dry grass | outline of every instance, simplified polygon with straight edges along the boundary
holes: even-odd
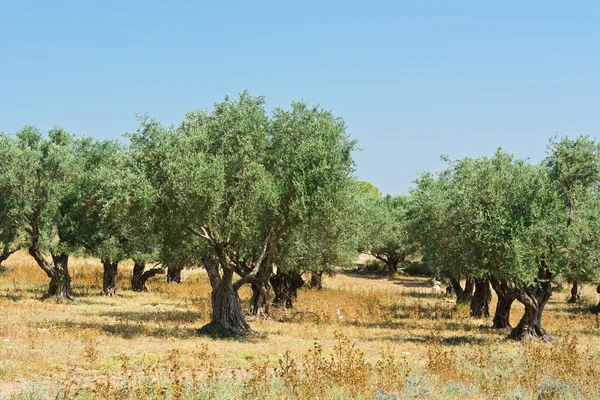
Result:
[[[295,312],[274,312],[273,319],[250,322],[263,335],[245,340],[216,340],[196,335],[196,329],[208,322],[210,313],[210,287],[202,270],[184,271],[182,285],[167,284],[163,275],[148,283],[149,293],[135,293],[128,290],[131,265],[120,267],[119,297],[111,298],[100,297],[101,269],[98,260],[72,260],[71,268],[77,304],[37,301],[47,288],[47,278],[25,253],[18,253],[6,262],[9,270],[0,274],[0,397],[31,398],[318,398],[525,398],[600,398],[599,327],[597,318],[586,313],[584,305],[566,305],[567,292],[554,294],[545,315],[544,326],[557,340],[555,345],[517,343],[507,340],[507,333],[490,330],[491,321],[470,319],[467,308],[457,307],[445,298],[434,295],[425,280],[415,278],[375,279],[344,275],[325,279],[325,291],[300,290]],[[516,303],[511,320],[515,325],[522,311]],[[590,303],[596,300],[591,286],[585,293]],[[244,288],[240,296],[247,303],[250,292]]]

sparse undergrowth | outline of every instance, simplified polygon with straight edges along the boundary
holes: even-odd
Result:
[[[545,320],[546,327],[557,339],[556,344],[518,343],[507,340],[507,333],[490,330],[491,320],[469,318],[469,308],[455,306],[449,299],[434,295],[425,280],[416,278],[376,279],[341,275],[326,280],[326,291],[301,290],[293,311],[273,310],[272,319],[249,321],[262,335],[241,340],[213,339],[196,335],[196,330],[210,320],[210,288],[201,270],[185,271],[183,284],[166,284],[161,277],[148,283],[149,293],[135,293],[127,290],[132,266],[120,267],[119,296],[113,299],[99,296],[101,284],[100,264],[93,260],[73,260],[74,289],[80,301],[75,304],[60,304],[52,301],[38,302],[48,283],[25,254],[16,254],[6,262],[9,269],[0,276],[0,397],[23,399],[69,398],[128,399],[191,399],[270,398],[274,399],[347,398],[365,399],[434,398],[478,399],[483,398],[600,398],[599,327],[597,317],[586,313],[587,303],[595,303],[593,288],[586,288],[586,304],[567,305],[563,294],[552,298]],[[516,324],[522,310],[515,304],[511,323]],[[243,308],[248,309],[249,290],[242,289]]]

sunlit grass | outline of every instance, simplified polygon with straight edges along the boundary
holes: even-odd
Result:
[[[426,279],[405,277],[372,279],[340,274],[325,280],[326,291],[301,290],[294,310],[273,310],[273,319],[250,321],[251,326],[263,335],[243,340],[216,340],[196,335],[196,330],[210,320],[210,286],[202,270],[184,270],[183,284],[167,284],[164,276],[158,276],[148,283],[149,293],[130,292],[131,264],[121,265],[118,296],[114,298],[101,297],[101,264],[96,260],[74,259],[70,265],[77,302],[72,304],[38,300],[45,291],[49,280],[25,253],[17,253],[6,262],[8,270],[0,274],[0,391],[0,397],[75,398],[224,398],[411,398],[546,398],[597,398],[600,392],[599,325],[596,317],[587,313],[584,305],[566,305],[567,292],[554,294],[543,319],[546,330],[557,339],[556,345],[516,343],[507,339],[507,333],[490,330],[491,320],[470,319],[467,307],[456,307],[450,299],[433,294]],[[584,293],[589,304],[596,302],[594,288],[588,286]],[[521,308],[516,302],[511,317],[514,326],[520,316]],[[251,291],[243,287],[241,297],[246,309]]]

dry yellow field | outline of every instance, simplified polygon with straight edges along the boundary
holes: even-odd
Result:
[[[567,291],[554,294],[544,317],[545,328],[557,339],[555,344],[519,343],[507,339],[507,333],[490,330],[491,320],[471,319],[467,308],[457,307],[448,297],[434,295],[427,280],[400,276],[392,280],[344,274],[325,279],[325,291],[301,290],[294,311],[272,310],[272,319],[249,322],[261,335],[241,340],[214,339],[197,335],[195,331],[210,320],[210,286],[202,270],[184,270],[182,284],[167,284],[163,275],[149,281],[147,294],[128,291],[132,265],[120,266],[120,285],[117,298],[100,297],[101,267],[97,260],[73,259],[70,266],[77,303],[60,304],[52,300],[39,302],[49,280],[25,253],[16,253],[5,264],[9,270],[0,274],[0,398],[168,398],[177,399],[200,398],[376,398],[381,399],[420,398],[600,398],[600,329],[597,317],[586,312],[586,307],[597,301],[594,287],[585,287],[583,304],[566,305]],[[512,314],[513,326],[521,315],[520,305],[516,302]],[[245,287],[241,292],[242,301],[248,303],[250,292]]]

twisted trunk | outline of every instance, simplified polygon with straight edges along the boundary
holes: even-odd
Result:
[[[150,278],[158,274],[162,274],[165,272],[163,267],[154,267],[149,270],[144,272],[146,266],[145,261],[139,260],[134,260],[134,266],[132,278],[131,283],[133,291],[140,292],[147,292],[146,282]]]
[[[321,271],[319,272],[311,272],[310,288],[321,290],[323,289],[322,282],[322,278],[323,272]]]
[[[198,332],[214,335],[223,336],[236,336],[248,334],[253,332],[247,323],[242,313],[240,300],[237,292],[239,288],[238,282],[234,285],[232,280],[233,276],[233,271],[226,266],[222,268],[222,275],[219,269],[219,261],[214,259],[211,259],[202,261],[208,273],[212,289],[211,297],[212,309],[211,322],[203,327]]]
[[[297,298],[297,290],[302,287],[305,283],[300,273],[296,271],[291,271],[287,273],[283,273],[279,272],[270,279],[270,283],[273,288],[275,296],[273,302],[273,306],[284,306],[287,308],[293,308],[293,300]]]
[[[404,261],[405,257],[402,253],[399,255],[373,255],[378,259],[386,264],[388,271],[388,275],[393,276],[398,270],[398,264]]]
[[[571,292],[571,296],[568,301],[568,303],[575,303],[581,299],[581,292],[583,287],[584,286],[578,283],[580,282],[575,281],[572,285]]]
[[[537,287],[531,287],[519,290],[516,296],[517,300],[523,304],[525,308],[524,314],[519,323],[511,332],[511,337],[516,340],[523,340],[531,338],[536,338],[545,341],[552,341],[552,339],[542,327],[542,315],[544,308],[552,294],[550,281],[540,282]]]
[[[457,299],[457,304],[462,303],[466,303],[470,302],[473,295],[474,289],[474,282],[472,278],[467,278],[465,282],[465,288],[463,289],[459,280],[451,276],[449,279],[452,287],[456,295]]]
[[[170,283],[181,283],[181,270],[180,268],[168,267],[167,272],[167,282]]]
[[[251,282],[252,295],[250,303],[250,314],[257,317],[265,317],[269,316],[270,300],[271,297],[270,292],[270,286],[267,278],[262,279],[264,280],[259,280]]]
[[[44,299],[52,297],[55,297],[60,300],[68,299],[70,300],[74,300],[71,285],[71,278],[68,269],[68,255],[62,253],[57,255],[52,254],[53,263],[54,265],[51,270],[49,287],[48,292],[43,298]]]
[[[102,260],[103,268],[103,283],[102,294],[111,297],[116,296],[118,276],[118,261],[115,262],[110,260]]]
[[[60,300],[74,300],[71,285],[71,278],[68,269],[68,257],[65,253],[57,254],[52,254],[52,263],[46,260],[42,253],[39,241],[41,236],[39,220],[39,210],[36,210],[29,218],[29,228],[25,229],[31,238],[31,244],[28,250],[30,255],[32,256],[38,265],[47,275],[50,279],[49,288],[47,294],[42,297],[42,301],[50,297],[55,297]]]
[[[493,329],[500,329],[511,328],[510,321],[510,314],[512,305],[516,298],[514,294],[509,288],[506,282],[502,282],[492,277],[490,280],[492,287],[497,295],[498,298],[492,326]]]
[[[471,299],[470,308],[471,312],[471,316],[475,318],[486,318],[490,316],[490,305],[492,297],[490,286],[490,282],[486,279],[477,279],[475,285],[475,290],[474,294]]]

